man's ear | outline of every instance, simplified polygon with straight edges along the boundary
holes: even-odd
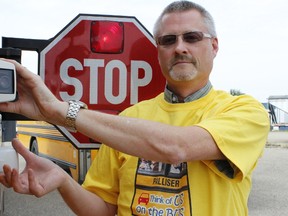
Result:
[[[216,56],[219,49],[218,38],[214,38],[210,39],[212,40],[212,46],[214,53],[215,57]]]

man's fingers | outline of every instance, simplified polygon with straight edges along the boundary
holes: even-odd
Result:
[[[11,181],[11,185],[13,188],[15,192],[23,194],[29,194],[28,188],[27,185],[23,184],[20,179],[19,176],[19,174],[17,170],[15,169],[12,170]]]
[[[6,182],[5,186],[7,187],[11,187],[11,177],[12,173],[11,169],[9,165],[4,165],[3,167],[3,171],[5,175],[5,176],[2,177],[5,179],[5,184]],[[1,182],[2,184],[2,181]]]
[[[17,74],[21,74],[23,77],[22,73],[23,75],[23,71],[27,70],[26,68],[16,61],[12,59],[9,59],[5,58],[7,59],[2,58],[0,59],[11,63],[14,64],[17,72]],[[24,74],[25,76],[25,73]]]
[[[44,192],[44,191],[43,187],[39,184],[37,177],[36,179],[34,173],[32,169],[30,169],[29,168],[28,173],[29,189],[30,193],[37,197],[39,197],[43,196]]]
[[[7,181],[6,178],[7,177],[3,174],[0,174],[0,183],[6,187],[9,188],[10,186]]]

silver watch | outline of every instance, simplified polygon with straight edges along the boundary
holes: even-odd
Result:
[[[68,101],[69,105],[68,111],[66,117],[66,123],[65,121],[66,126],[65,127],[68,131],[73,132],[77,132],[76,128],[75,123],[78,113],[80,110],[81,109],[86,109],[88,108],[86,104],[80,101],[73,100],[69,100],[71,101]]]

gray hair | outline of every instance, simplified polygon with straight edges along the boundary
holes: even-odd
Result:
[[[197,10],[202,16],[205,24],[206,24],[208,31],[208,32],[211,36],[215,37],[217,36],[216,32],[215,25],[213,18],[209,12],[203,7],[200,5],[193,2],[188,1],[184,0],[179,0],[181,1],[177,1],[173,2],[166,7],[162,12],[156,21],[153,31],[154,38],[156,38],[158,36],[160,28],[161,23],[163,16],[169,13],[178,12],[182,12],[187,11],[193,9]]]

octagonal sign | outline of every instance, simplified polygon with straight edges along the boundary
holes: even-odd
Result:
[[[117,114],[126,108],[140,101],[154,97],[158,94],[163,91],[165,84],[158,62],[157,51],[155,41],[151,35],[135,17],[104,16],[94,15],[80,14],[52,39],[48,46],[40,53],[40,75],[48,87],[56,97],[63,101],[76,100],[83,101],[91,109],[113,114]],[[99,146],[97,142],[90,139],[79,133],[72,133],[68,131],[63,127],[58,127],[62,134],[78,148],[93,148]]]

